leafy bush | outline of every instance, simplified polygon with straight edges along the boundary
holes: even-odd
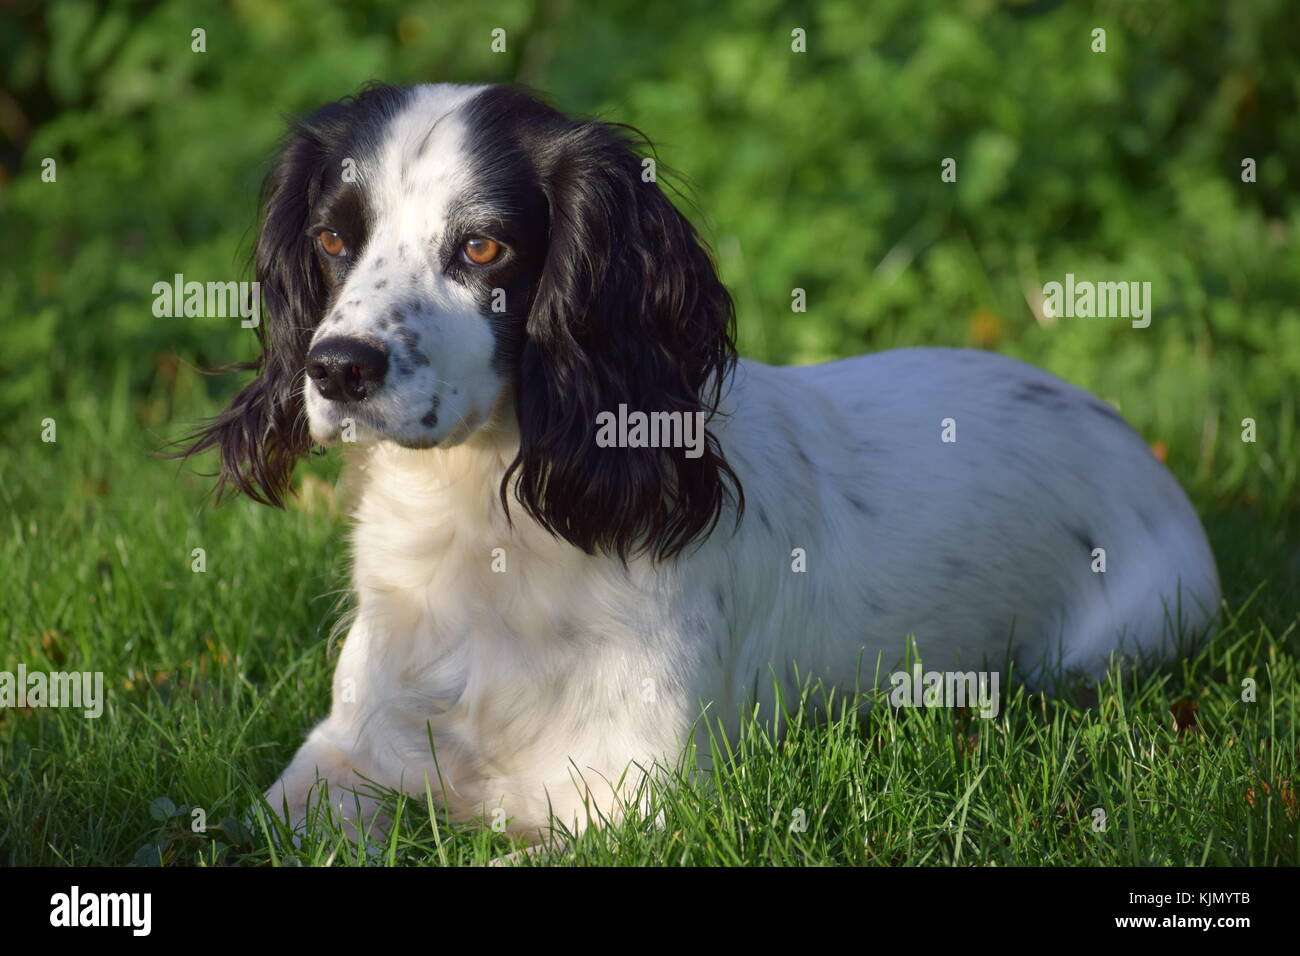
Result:
[[[619,0],[597,6],[516,0],[491,6],[400,2],[138,3],[58,0],[0,12],[5,144],[2,205],[7,239],[0,290],[6,325],[0,404],[7,425],[30,435],[33,416],[78,396],[121,389],[137,422],[153,426],[207,409],[235,383],[197,378],[184,367],[251,357],[253,338],[233,320],[154,318],[151,286],[178,273],[202,281],[241,278],[253,234],[257,187],[286,118],[354,90],[366,81],[524,81],[550,93],[560,107],[634,123],[656,141],[661,159],[693,180],[695,209],[738,302],[743,353],[762,360],[802,363],[906,344],[991,347],[1040,364],[1111,399],[1150,438],[1164,443],[1179,474],[1206,492],[1280,505],[1294,501],[1298,466],[1295,397],[1300,376],[1300,265],[1296,245],[1300,136],[1294,79],[1300,68],[1286,1],[1123,4],[876,2],[785,3],[751,0],[665,5]],[[1043,284],[1065,277],[1151,281],[1154,323],[1142,331],[1121,320],[1044,318],[1038,300]],[[1259,444],[1238,440],[1243,417],[1259,421]],[[943,158],[957,160],[957,183],[940,181]],[[1242,183],[1242,158],[1257,160],[1257,182]],[[793,288],[807,290],[807,312],[790,311]],[[491,29],[506,30],[506,53],[491,52]],[[793,29],[806,30],[807,53],[791,52]],[[57,161],[57,182],[40,180],[44,158]],[[193,29],[206,30],[206,53],[191,52]],[[1096,27],[1106,29],[1106,52],[1092,52]]]

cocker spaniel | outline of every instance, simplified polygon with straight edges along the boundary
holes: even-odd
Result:
[[[265,303],[257,376],[194,439],[187,453],[219,449],[222,482],[272,506],[284,502],[296,461],[315,444],[347,447],[345,480],[351,488],[354,615],[334,674],[333,703],[267,797],[299,824],[320,780],[345,816],[368,812],[365,779],[423,795],[427,784],[456,818],[497,817],[518,833],[540,835],[553,818],[575,829],[619,812],[641,781],[682,754],[705,707],[728,727],[756,705],[769,715],[779,695],[796,700],[806,679],[846,691],[871,690],[871,676],[898,667],[911,646],[929,668],[953,673],[1012,662],[1026,681],[1042,687],[1054,673],[1099,674],[1111,657],[1169,654],[1178,635],[1206,633],[1220,603],[1216,566],[1200,522],[1173,477],[1110,405],[1038,369],[991,353],[945,348],[902,349],[809,367],[777,368],[735,357],[733,305],[697,232],[666,195],[636,133],[621,125],[570,118],[514,86],[374,87],[296,123],[267,179],[255,266]]]

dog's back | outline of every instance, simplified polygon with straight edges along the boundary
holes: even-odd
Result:
[[[754,665],[793,656],[804,674],[823,674],[837,684],[866,686],[879,658],[886,673],[900,661],[908,635],[914,635],[925,667],[946,670],[1001,666],[1011,648],[1025,678],[1036,684],[1062,669],[1097,675],[1113,651],[1144,656],[1168,654],[1178,638],[1202,636],[1219,605],[1218,573],[1201,524],[1181,488],[1133,429],[1110,406],[1086,392],[1018,361],[983,352],[937,348],[898,350],[811,367],[773,368],[743,361],[719,434],[746,490],[748,506],[735,566],[755,613],[744,653]]]

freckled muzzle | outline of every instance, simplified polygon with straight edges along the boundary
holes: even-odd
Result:
[[[307,355],[306,372],[323,398],[335,402],[359,402],[376,393],[382,386],[388,370],[388,353],[383,349],[360,339],[344,337],[331,337],[318,342]]]

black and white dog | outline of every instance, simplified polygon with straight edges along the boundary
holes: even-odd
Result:
[[[757,702],[769,714],[777,691],[794,700],[804,678],[851,691],[899,664],[912,634],[927,670],[970,670],[1012,659],[1031,683],[1066,670],[1097,675],[1112,654],[1168,654],[1177,635],[1206,633],[1220,604],[1216,565],[1195,512],[1171,475],[1108,404],[1033,367],[975,350],[905,349],[812,367],[776,368],[735,358],[732,302],[695,230],[652,181],[625,126],[571,119],[515,87],[379,87],[323,109],[296,125],[266,183],[264,221],[254,258],[266,305],[258,375],[189,448],[219,448],[224,482],[265,503],[282,503],[297,459],[315,443],[348,442],[356,611],[335,673],[333,706],[267,796],[299,823],[319,778],[346,814],[363,778],[422,794],[427,781],[459,818],[503,813],[517,833],[537,833],[554,817],[575,828],[618,809],[641,776],[681,755],[704,705],[726,723]]]

